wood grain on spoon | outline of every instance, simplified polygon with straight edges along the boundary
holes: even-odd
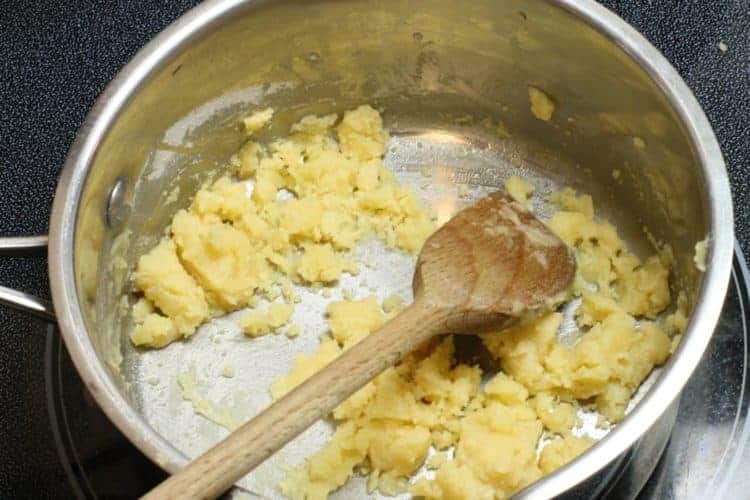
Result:
[[[448,333],[474,333],[500,327],[526,310],[547,307],[564,298],[575,273],[575,260],[569,249],[534,216],[506,194],[498,191],[461,211],[427,240],[419,256],[413,280],[414,302],[381,328],[358,343],[326,367],[270,406],[210,450],[143,497],[153,499],[215,498],[232,486],[235,482],[371,380],[431,337]]]

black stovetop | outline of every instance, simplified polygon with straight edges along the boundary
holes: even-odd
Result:
[[[82,0],[25,2],[6,0],[0,8],[0,235],[45,234],[56,180],[66,153],[86,113],[106,84],[140,47],[198,1],[194,0]],[[130,498],[161,478],[163,474],[116,432],[83,391],[67,390],[76,386],[76,376],[52,327],[18,312],[0,308],[0,498],[69,498],[90,490],[105,498]],[[667,56],[694,91],[712,123],[725,154],[733,186],[737,235],[746,255],[750,255],[750,47],[750,2],[741,0],[603,0],[606,4],[638,29]],[[45,258],[0,259],[0,284],[45,296],[49,296]],[[71,442],[75,444],[80,463],[69,460]],[[54,425],[64,414],[68,420],[65,426]],[[726,53],[718,49],[719,41],[728,45]],[[75,487],[69,478],[70,474],[79,482]]]

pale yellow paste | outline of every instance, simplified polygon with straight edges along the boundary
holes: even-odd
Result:
[[[528,93],[530,104],[530,109],[534,117],[542,121],[550,121],[553,115],[555,108],[555,102],[542,90],[533,86],[528,86]]]
[[[532,185],[521,178],[517,176],[512,176],[504,181],[504,186],[506,191],[513,199],[521,204],[527,209],[531,209],[531,199],[534,189]]]
[[[200,392],[200,387],[195,372],[195,366],[189,369],[178,376],[178,382],[181,387],[183,399],[191,403],[195,412],[203,416],[207,419],[231,431],[237,427],[237,423],[231,413],[229,409],[218,406],[212,402]]]
[[[708,238],[704,239],[695,244],[694,263],[697,269],[702,272],[705,272],[706,268],[706,264],[708,243]]]
[[[240,319],[240,326],[246,334],[251,337],[255,337],[268,333],[277,331],[288,322],[293,312],[293,306],[288,304],[275,302],[269,305],[267,312],[264,313],[258,310],[254,310],[247,313]]]
[[[383,239],[388,246],[416,253],[435,227],[428,212],[410,191],[399,185],[382,160],[388,138],[379,113],[368,105],[346,112],[336,127],[337,115],[307,116],[292,126],[290,136],[264,145],[250,140],[230,162],[235,177],[225,176],[201,189],[188,209],[177,212],[167,235],[155,248],[139,259],[134,275],[134,287],[143,296],[133,310],[134,328],[130,336],[135,345],[158,348],[191,334],[207,319],[255,304],[259,294],[273,301],[280,292],[288,303],[296,301],[290,280],[308,284],[336,282],[343,273],[357,274],[358,265],[349,252],[359,241],[373,234]],[[252,336],[274,331],[284,324],[290,310],[273,309],[268,317],[256,312],[242,318],[244,330]],[[265,125],[274,114],[269,108],[242,121],[249,134]],[[252,195],[248,195],[248,179],[252,184]],[[286,191],[290,196],[279,196],[280,191]],[[298,330],[289,328],[290,337]]]
[[[269,123],[273,116],[274,110],[271,108],[267,108],[256,112],[242,120],[242,124],[247,135],[251,135],[259,130]]]
[[[452,336],[433,340],[366,385],[333,411],[336,432],[321,450],[291,470],[279,488],[293,499],[324,499],[356,473],[368,475],[367,488],[389,494],[411,491],[414,495],[438,499],[493,499],[507,497],[581,454],[595,441],[580,434],[578,412],[583,405],[597,409],[608,425],[621,421],[632,395],[653,368],[665,362],[687,323],[687,301],[681,293],[676,313],[658,319],[671,302],[668,280],[673,261],[668,247],[643,261],[628,250],[612,225],[596,218],[592,198],[567,189],[550,197],[558,209],[548,226],[576,251],[578,268],[572,292],[582,300],[575,319],[579,330],[574,342],[563,345],[556,339],[563,315],[554,311],[527,317],[505,331],[480,336],[503,370],[493,374],[455,360]],[[416,254],[434,226],[428,213],[382,164],[387,138],[378,112],[366,105],[338,116],[307,116],[293,126],[289,137],[266,144],[249,141],[232,160],[233,177],[224,177],[200,190],[189,208],[176,214],[168,236],[138,262],[133,284],[143,297],[133,306],[133,344],[157,348],[192,334],[201,323],[214,316],[256,304],[259,294],[272,301],[283,295],[284,301],[245,313],[239,321],[250,337],[277,330],[289,321],[295,300],[290,281],[317,286],[357,272],[358,262],[350,252],[364,236],[375,234],[390,246]],[[327,305],[329,329],[315,353],[298,355],[291,371],[270,386],[271,397],[278,399],[376,329],[404,306],[399,296],[391,296],[380,305],[374,297],[357,300],[348,299]],[[189,374],[180,381],[197,410],[229,427],[233,424],[200,397]],[[550,120],[555,104],[542,91],[529,87],[532,111],[539,119]],[[529,204],[534,187],[517,177],[509,179],[505,187],[519,201]],[[264,126],[273,114],[265,112],[244,122],[248,134]],[[434,479],[411,480],[412,475],[424,464],[434,470]],[[290,338],[299,330],[288,328]]]
[[[401,311],[404,307],[404,301],[402,297],[397,294],[393,294],[386,298],[383,302],[383,309],[386,314],[395,314]]]
[[[441,339],[410,356],[353,395],[332,413],[337,429],[333,439],[319,452],[293,470],[280,486],[287,496],[297,499],[324,499],[354,473],[369,474],[368,486],[387,494],[409,491],[418,496],[439,499],[491,499],[507,497],[578,456],[594,443],[594,439],[576,434],[579,407],[592,404],[608,424],[620,422],[635,390],[654,368],[667,360],[672,348],[670,337],[684,330],[684,307],[661,321],[653,319],[671,303],[668,281],[672,254],[666,249],[643,261],[629,252],[611,224],[595,219],[592,199],[567,189],[550,197],[559,208],[548,225],[575,250],[579,265],[573,293],[583,298],[576,318],[579,340],[571,346],[557,341],[562,314],[551,312],[524,319],[519,325],[501,332],[482,335],[485,345],[504,368],[481,387],[482,372],[479,367],[455,363],[452,338]],[[363,327],[372,332],[383,321],[371,298],[364,301],[337,303],[329,307],[332,336],[323,339],[318,356],[301,355],[291,373],[275,383],[272,394],[279,397],[326,364],[348,346],[350,336],[342,333],[346,327],[354,337],[361,337]],[[426,464],[437,471],[434,478],[410,483],[409,478],[423,464],[430,448],[454,451],[451,458],[447,452]],[[510,188],[520,199],[529,200],[532,189],[521,179],[510,182]],[[539,441],[546,435],[547,443],[538,454]]]

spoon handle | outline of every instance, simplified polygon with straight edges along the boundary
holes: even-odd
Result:
[[[145,495],[144,499],[162,499],[215,498],[231,487],[234,483],[319,419],[325,416],[349,396],[424,342],[444,329],[446,316],[438,309],[424,305],[423,301],[417,300],[378,330],[369,335],[323,369],[267,408],[208,451]]]

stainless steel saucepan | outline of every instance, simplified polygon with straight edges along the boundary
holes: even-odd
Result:
[[[549,191],[566,184],[594,195],[595,202],[637,252],[653,252],[648,234],[673,246],[676,258],[672,287],[687,294],[692,314],[687,331],[671,360],[640,389],[625,419],[584,455],[519,494],[536,498],[604,492],[637,447],[660,450],[668,438],[680,392],[700,359],[717,323],[730,273],[733,243],[732,210],[728,179],[719,147],[704,113],[683,81],[660,53],[626,23],[591,0],[364,1],[213,0],[191,10],[143,48],[106,89],[89,114],[70,151],[55,196],[49,234],[49,273],[54,305],[2,288],[1,301],[57,321],[76,367],[97,402],[124,434],[150,458],[170,472],[229,432],[194,413],[176,381],[178,375],[190,371],[202,398],[228,410],[237,423],[254,415],[268,400],[266,388],[275,377],[288,370],[296,352],[313,350],[324,324],[311,293],[296,310],[304,333],[294,342],[281,336],[244,340],[229,319],[215,319],[189,340],[158,351],[136,352],[127,339],[130,272],[138,255],[154,244],[177,209],[185,206],[200,184],[220,171],[244,139],[235,124],[241,116],[260,107],[273,106],[278,112],[267,138],[287,133],[289,124],[306,113],[340,111],[365,102],[380,108],[392,136],[386,160],[402,181],[413,185],[440,216],[469,200],[455,196],[456,184],[468,184],[470,197],[498,187],[507,176],[518,172],[536,184],[539,208]],[[261,496],[275,497],[279,463],[295,463],[328,438],[331,429],[322,421],[240,483]],[[376,293],[408,286],[409,263],[396,258],[366,278]],[[556,103],[551,121],[538,120],[529,110],[529,86],[543,90]],[[692,261],[694,244],[708,237],[706,273],[699,272]],[[45,238],[4,240],[2,251],[40,248]],[[363,496],[363,486],[355,481],[336,495],[353,498]],[[233,379],[216,376],[230,362],[238,371]],[[420,173],[425,167],[433,170],[428,180]],[[359,286],[345,281],[342,288]]]

